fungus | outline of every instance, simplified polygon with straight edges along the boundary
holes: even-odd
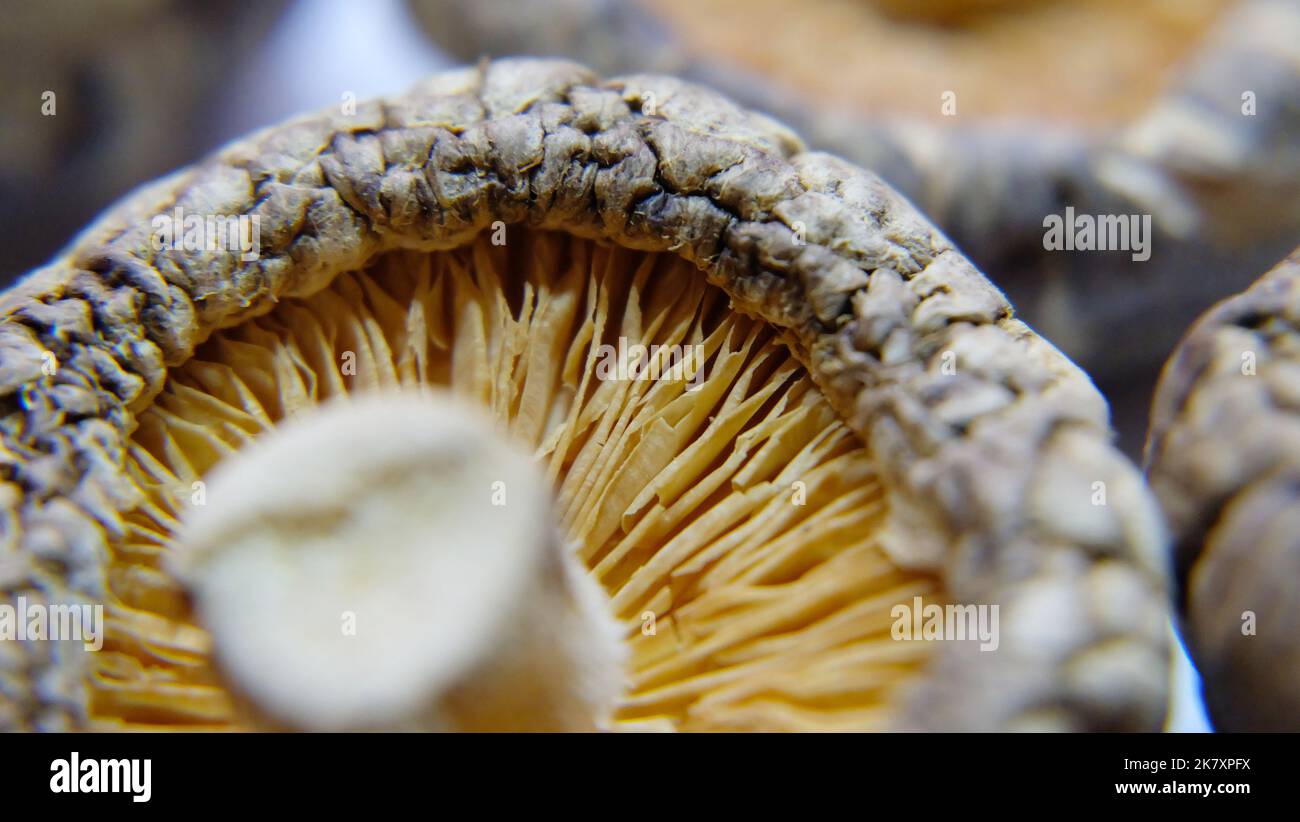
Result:
[[[1188,649],[1200,672],[1207,709],[1217,729],[1228,732],[1300,730],[1300,702],[1294,675],[1300,668],[1300,608],[1292,588],[1300,563],[1295,497],[1300,484],[1300,257],[1299,248],[1247,290],[1216,305],[1195,324],[1166,364],[1153,404],[1146,454],[1147,472],[1173,533],[1178,601]]]
[[[1152,728],[1163,719],[1167,662],[1158,519],[1136,471],[1109,446],[1104,402],[1078,369],[1013,316],[1002,295],[880,179],[831,156],[807,152],[787,129],[694,85],[646,75],[605,81],[568,62],[507,60],[436,76],[405,96],[274,128],[135,195],[93,226],[67,254],[5,295],[5,446],[16,455],[8,514],[23,565],[6,589],[98,598],[110,612],[104,651],[64,660],[37,646],[7,670],[7,715],[19,723],[103,728],[318,727],[602,727],[635,729]],[[452,468],[403,422],[351,422],[331,414],[380,413],[393,394],[449,393],[516,448],[531,453],[555,500],[518,556],[494,546],[521,565],[491,585],[536,592],[565,590],[519,572],[551,549],[547,521],[598,586],[627,660],[600,650],[601,621],[527,626],[529,604],[474,619],[473,659],[494,669],[447,709],[429,677],[395,697],[341,682],[318,703],[240,665],[240,642],[262,654],[295,637],[250,637],[247,619],[295,619],[273,595],[289,589],[282,553],[325,576],[317,592],[367,585],[355,627],[386,626],[385,642],[420,646],[395,667],[440,658],[446,621],[404,624],[452,605],[387,590],[452,586],[455,560],[476,548],[435,544],[470,518],[507,517],[491,527],[509,531],[526,512],[402,497],[368,483],[337,518],[314,516],[351,479],[312,470],[328,459],[361,472],[412,459],[439,489],[475,495],[493,470]],[[561,633],[590,654],[562,671],[582,670],[543,701],[588,706],[580,722],[540,709],[503,710],[521,695],[478,693],[531,661],[490,642],[493,620]],[[260,217],[260,258],[153,246],[148,220],[177,209]],[[956,637],[908,642],[892,626],[916,602],[1000,609],[996,651]],[[368,561],[390,541],[356,546],[355,529],[397,530],[395,555]],[[241,500],[266,513],[248,540],[231,538],[248,516],[221,512]],[[258,534],[283,518],[309,534],[266,542]],[[34,669],[62,674],[59,695],[29,685]],[[612,678],[620,687],[607,720],[593,694]],[[64,364],[53,377],[38,368],[45,349]],[[226,623],[222,601],[256,605]],[[388,512],[383,529],[363,524],[371,511]],[[354,671],[347,656],[320,670]],[[505,478],[508,496],[528,472]]]

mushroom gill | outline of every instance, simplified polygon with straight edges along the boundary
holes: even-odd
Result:
[[[865,729],[885,727],[901,690],[926,659],[928,643],[891,640],[891,608],[914,598],[943,599],[935,576],[897,568],[875,541],[886,506],[868,451],[830,406],[773,326],[735,311],[724,294],[676,255],[628,250],[556,233],[513,228],[503,245],[487,233],[459,249],[434,253],[390,252],[307,298],[282,300],[269,313],[214,333],[187,363],[171,370],[163,393],[138,416],[126,468],[146,499],[128,518],[128,537],[113,548],[106,648],[94,659],[92,714],[99,728],[242,728],[236,701],[212,661],[212,644],[166,560],[188,507],[206,503],[208,473],[259,436],[331,400],[355,393],[443,389],[483,409],[502,434],[532,452],[554,491],[554,522],[607,595],[630,659],[612,726],[682,729]]]

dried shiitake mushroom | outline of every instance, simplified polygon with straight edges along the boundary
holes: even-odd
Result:
[[[1200,670],[1208,710],[1216,726],[1223,731],[1300,731],[1300,692],[1295,685],[1300,666],[1300,602],[1293,587],[1300,572],[1300,511],[1295,499],[1300,492],[1300,253],[1299,249],[1243,293],[1219,303],[1198,321],[1167,363],[1153,407],[1147,450],[1148,475],[1173,531],[1180,606],[1189,650]]]
[[[879,177],[829,155],[808,152],[787,129],[688,82],[653,75],[604,80],[569,62],[513,59],[437,75],[404,96],[307,118],[255,135],[130,197],[3,298],[4,592],[40,601],[84,598],[106,604],[109,632],[102,652],[84,654],[61,643],[0,643],[0,719],[8,727],[498,727],[583,725],[501,705],[582,703],[553,689],[521,696],[516,672],[529,666],[511,647],[557,625],[519,626],[533,610],[465,615],[509,624],[443,627],[477,636],[468,665],[447,663],[423,627],[400,625],[446,607],[412,600],[409,588],[463,559],[464,545],[441,545],[499,489],[533,527],[533,540],[513,537],[490,560],[545,565],[551,532],[590,573],[623,648],[602,653],[598,618],[569,687],[586,692],[593,727],[697,729],[1152,729],[1163,721],[1169,656],[1161,522],[1138,472],[1109,445],[1105,402],[1075,365],[1014,317],[1003,295]],[[353,610],[357,635],[382,624],[432,661],[412,687],[368,714],[364,682],[322,689],[296,709],[280,687],[243,674],[240,661],[293,638],[253,636],[280,630],[277,593],[319,604],[332,630]],[[181,250],[160,241],[152,222],[175,212],[260,218],[259,256]],[[497,432],[407,442],[412,422],[361,395],[396,392],[476,406]],[[911,639],[901,613],[925,603],[997,614],[989,640]],[[521,447],[533,455],[553,501],[537,516],[526,471],[457,464],[448,443],[465,439],[481,454]],[[445,528],[420,483],[356,483],[357,472],[407,477],[445,470],[441,493],[471,495]],[[582,588],[533,579],[529,591],[585,613]],[[701,353],[655,375],[637,348]],[[335,642],[298,650],[324,671],[349,671],[355,660],[330,658]],[[411,548],[413,515],[425,506],[428,556]],[[612,669],[620,687],[608,719],[595,706]],[[464,583],[521,591],[519,577],[486,580],[478,569]],[[274,455],[317,453],[286,473]],[[256,610],[228,623],[228,604]]]

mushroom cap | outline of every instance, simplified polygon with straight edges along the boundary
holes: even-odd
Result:
[[[1207,706],[1217,728],[1226,731],[1300,730],[1300,695],[1295,686],[1295,673],[1300,667],[1300,604],[1292,585],[1300,568],[1300,529],[1295,518],[1300,487],[1300,260],[1299,248],[1244,292],[1220,302],[1195,323],[1167,362],[1154,400],[1146,449],[1147,472],[1172,530],[1179,605],[1189,650],[1201,674]]]
[[[528,226],[631,249],[672,253],[689,262],[741,312],[773,327],[874,460],[888,507],[879,540],[895,564],[934,573],[957,602],[1000,604],[1004,629],[999,651],[985,654],[969,643],[940,643],[894,721],[899,728],[1157,728],[1164,715],[1168,655],[1162,527],[1152,500],[1135,468],[1110,446],[1105,403],[1082,371],[1016,318],[1005,299],[936,229],[875,175],[829,155],[809,151],[784,127],[698,86],[655,75],[602,80],[580,66],[552,60],[505,60],[436,75],[404,96],[302,118],[235,143],[211,158],[135,192],[86,230],[63,255],[0,296],[1,393],[15,399],[0,428],[13,471],[5,508],[13,547],[4,590],[102,599],[107,565],[140,492],[122,472],[132,429],[175,369],[210,335],[270,312],[279,301],[311,295],[385,252],[455,250],[495,224]],[[77,727],[88,717],[82,669],[46,646],[26,645],[4,659],[3,717],[8,724]],[[261,220],[257,260],[156,247],[149,218],[178,208],[193,213],[247,214]],[[52,375],[41,370],[47,351],[61,364]]]
[[[813,144],[877,173],[905,194],[983,270],[994,275],[1022,316],[1101,382],[1120,413],[1119,425],[1135,454],[1145,430],[1145,413],[1159,368],[1183,331],[1209,303],[1244,287],[1291,248],[1300,229],[1300,122],[1287,102],[1300,96],[1300,6],[1289,0],[1213,0],[1193,3],[1031,2],[968,17],[955,26],[890,19],[875,6],[905,6],[914,17],[946,7],[986,5],[972,0],[804,3],[791,24],[773,24],[791,10],[780,0],[532,0],[524,10],[508,0],[410,0],[413,11],[443,48],[469,59],[504,52],[575,57],[606,73],[666,72],[709,84],[750,107],[776,114]],[[1044,249],[1044,218],[1069,208],[1079,215],[1149,215],[1148,258],[1137,264],[1130,254]]]

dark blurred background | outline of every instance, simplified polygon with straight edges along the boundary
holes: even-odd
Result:
[[[0,283],[6,284],[49,259],[108,205],[133,188],[198,159],[234,137],[307,111],[338,104],[345,90],[364,98],[403,90],[423,76],[453,62],[431,44],[401,1],[361,2],[339,0],[0,0],[0,221],[8,235],[0,248]],[[54,92],[54,115],[43,113],[44,93]]]

